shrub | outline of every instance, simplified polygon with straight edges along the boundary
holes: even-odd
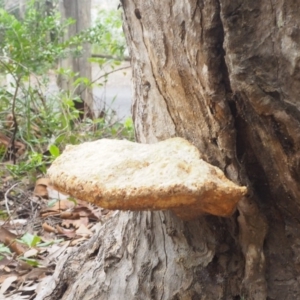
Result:
[[[105,111],[99,119],[81,118],[82,113],[76,107],[76,102],[81,101],[75,93],[77,86],[84,84],[91,88],[92,84],[88,78],[77,78],[71,91],[59,91],[50,95],[45,95],[49,79],[49,70],[56,69],[57,60],[72,55],[80,55],[83,43],[87,42],[100,45],[110,54],[121,56],[124,51],[124,45],[115,39],[113,32],[109,37],[107,24],[113,25],[112,18],[103,25],[99,20],[94,27],[72,37],[66,41],[61,41],[65,30],[76,21],[70,20],[62,23],[57,11],[46,15],[44,10],[36,10],[36,3],[43,3],[37,0],[29,2],[24,19],[20,19],[0,7],[0,75],[5,76],[9,75],[13,79],[9,85],[0,85],[0,133],[10,140],[10,145],[3,143],[0,135],[0,158],[13,160],[13,164],[5,164],[8,170],[15,176],[22,176],[29,173],[35,176],[37,171],[44,173],[48,164],[59,155],[62,148],[68,143],[74,144],[104,137],[134,139],[132,120],[128,119],[124,122],[117,121],[110,112]],[[63,74],[71,78],[77,75],[70,71],[61,69],[54,72]],[[103,63],[109,63],[113,67],[118,63],[104,59]],[[108,48],[107,43],[113,41],[112,47]],[[26,146],[21,149],[17,147],[22,144]]]

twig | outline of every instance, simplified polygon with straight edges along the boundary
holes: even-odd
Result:
[[[131,66],[124,66],[126,67],[122,67],[111,71],[106,73],[105,74],[98,77],[92,81],[91,80],[91,84],[92,84],[104,77],[105,77],[111,74],[121,70],[131,68]],[[86,85],[83,89],[84,90],[79,91],[78,94],[80,95],[87,89]]]
[[[11,140],[12,149],[12,153],[13,163],[16,164],[15,146],[16,132],[17,134],[18,129],[18,125],[16,116],[15,111],[16,102],[17,94],[19,89],[19,85],[20,83],[21,77],[18,77],[16,82],[16,86],[12,101],[12,110],[13,124],[14,128]]]
[[[105,74],[100,76],[91,82],[91,84],[102,78],[107,76],[118,71],[125,69],[131,68],[131,66],[124,66],[126,67],[122,67],[111,71],[106,73]]]
[[[131,58],[127,56],[121,57],[116,57],[111,55],[97,54],[92,54],[91,56],[96,58],[100,58],[111,59],[122,61],[130,61],[131,59]]]
[[[21,182],[18,182],[13,185],[6,191],[4,195],[5,201],[5,205],[7,212],[7,213],[11,219],[11,215],[8,204],[8,195],[12,189],[20,183]]]

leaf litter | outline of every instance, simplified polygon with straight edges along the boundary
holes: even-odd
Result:
[[[0,189],[0,300],[29,299],[34,299],[37,293],[48,281],[54,270],[60,258],[71,251],[72,247],[77,246],[88,240],[96,230],[98,223],[109,217],[108,211],[81,200],[72,198],[55,190],[51,185],[48,178],[41,178],[36,181],[35,186],[28,187],[28,183],[21,182],[15,183],[9,177]]]

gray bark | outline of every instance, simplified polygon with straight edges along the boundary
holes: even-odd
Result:
[[[83,100],[85,113],[91,114],[93,110],[93,99],[91,90],[82,84],[81,84],[75,88],[73,84],[77,77],[85,77],[91,80],[91,64],[87,61],[91,56],[91,45],[87,43],[83,45],[82,54],[77,57],[69,57],[60,61],[60,67],[70,70],[78,75],[72,78],[61,76],[58,79],[58,85],[65,90],[74,91],[74,95],[78,95]],[[66,20],[70,18],[77,21],[69,27],[65,37],[66,40],[91,26],[91,0],[86,1],[74,0],[61,0],[59,3],[60,12],[62,16],[62,20]]]
[[[137,140],[144,143],[151,143],[174,136],[184,137],[198,147],[206,161],[221,168],[230,179],[249,188],[249,195],[239,203],[237,212],[229,219],[206,216],[184,223],[169,212],[143,212],[137,213],[117,212],[104,223],[93,240],[71,255],[57,274],[58,282],[50,293],[49,299],[263,299],[300,299],[299,268],[300,227],[299,223],[300,175],[300,126],[299,77],[300,7],[292,0],[272,1],[197,1],[193,0],[173,1],[123,0],[124,18],[124,27],[132,59],[134,88],[133,111]]]

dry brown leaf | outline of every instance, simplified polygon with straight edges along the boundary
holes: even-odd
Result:
[[[61,212],[60,214],[60,218],[65,219],[71,219],[76,220],[74,219],[79,219],[81,215],[79,214],[81,213],[76,212],[72,212],[66,211],[68,212]]]
[[[11,271],[11,269],[7,266],[6,265],[3,269],[5,272],[10,273]]]
[[[62,227],[67,228],[78,228],[82,225],[83,225],[87,226],[89,222],[89,219],[86,217],[82,217],[84,218],[80,218],[76,220],[63,220],[61,224]]]
[[[58,201],[51,207],[42,211],[41,212],[41,217],[45,218],[51,216],[60,214],[61,211],[71,210],[75,207],[75,203],[71,201],[67,200],[61,200],[59,201]]]
[[[13,117],[13,115],[12,114],[8,114],[5,119],[5,121],[4,126],[8,129],[12,129],[14,124]]]
[[[59,200],[61,201],[57,201],[49,210],[54,211],[61,211],[65,210],[72,209],[75,207],[75,203],[73,201],[65,200]]]
[[[36,197],[37,196],[44,198],[48,198],[48,192],[47,188],[50,183],[50,182],[49,178],[39,178],[36,182],[35,187],[33,193]]]
[[[0,277],[0,283],[2,286],[2,284],[8,277],[15,276],[19,276],[19,274],[15,271],[14,271],[10,273],[5,273],[1,272]]]
[[[13,176],[6,176],[6,177],[2,179],[3,183],[6,183],[13,180]],[[0,150],[1,148],[1,142],[0,144]]]
[[[16,242],[17,237],[16,235],[12,233],[4,227],[0,226],[0,242],[4,244],[8,247],[9,247],[11,251],[17,253],[19,256],[28,250],[28,247],[25,246],[27,245],[22,244],[17,241]]]
[[[2,282],[0,292],[0,297],[5,295],[3,294],[8,290],[12,283],[18,279],[18,276],[10,276],[8,277]]]
[[[101,207],[97,207],[91,204],[88,207],[90,210],[92,214],[91,218],[92,217],[96,218],[94,219],[96,220],[100,220],[103,216],[107,214],[108,210],[100,208]]]
[[[90,230],[83,224],[81,224],[79,228],[76,230],[76,234],[84,237],[89,237],[93,234],[91,230]]]
[[[17,269],[18,272],[24,274],[24,273],[28,273],[33,267],[26,262],[27,261],[18,260]]]
[[[34,192],[33,192],[35,196],[38,196],[44,198],[50,199],[67,200],[67,198],[70,196],[62,193],[61,193],[55,189],[54,188],[51,184],[49,178],[43,177],[44,178],[39,178],[36,182]]]
[[[4,148],[5,150],[11,148],[11,139],[2,133],[0,131],[0,148]],[[18,141],[14,141],[14,147],[16,151],[16,154],[19,156],[23,154],[26,148],[26,146],[22,143]]]
[[[15,228],[19,226],[23,226],[27,224],[28,220],[24,219],[14,219],[16,220],[5,221],[1,221],[0,219],[0,226],[5,225],[6,230],[7,229],[10,228]]]
[[[42,226],[45,231],[50,232],[54,232],[55,234],[56,230],[56,229],[50,225],[46,223],[43,223]]]
[[[35,249],[31,249],[27,251],[22,255],[26,258],[33,257],[35,257],[37,255],[39,251]]]
[[[3,269],[4,266],[8,265],[12,262],[13,262],[12,258],[4,257],[0,260],[0,270]]]
[[[73,213],[79,213],[80,217],[88,217],[89,219],[98,220],[99,220],[102,215],[101,211],[104,211],[104,209],[97,207],[97,208],[95,207],[91,204],[85,201],[79,200],[77,200],[77,206],[74,208]]]
[[[29,273],[24,276],[24,279],[27,280],[35,280],[40,279],[46,276],[46,272],[47,273],[49,272],[48,268],[35,268],[33,269],[32,269]]]
[[[41,216],[42,218],[46,218],[50,216],[58,216],[59,214],[58,212],[54,211],[43,211],[45,212],[41,212]]]
[[[58,225],[56,227],[58,233],[65,236],[69,238],[72,238],[76,236],[75,228],[69,229],[64,228]]]
[[[0,132],[0,146],[5,146],[3,147],[8,148],[9,144],[10,144],[10,140],[7,136]]]

